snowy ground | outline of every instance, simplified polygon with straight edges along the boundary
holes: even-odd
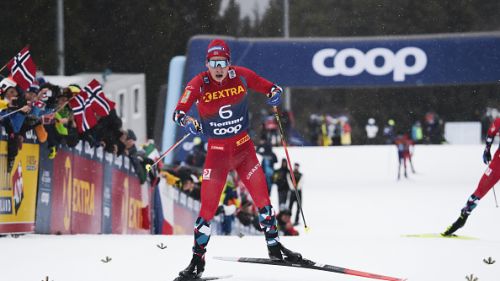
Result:
[[[472,274],[480,281],[500,280],[500,210],[496,208],[492,192],[487,194],[459,234],[479,238],[475,240],[466,240],[435,238],[410,238],[402,236],[412,234],[439,233],[455,220],[467,198],[473,191],[485,167],[481,162],[482,146],[417,146],[414,161],[417,174],[409,174],[409,179],[396,180],[397,159],[394,146],[363,147],[321,148],[290,148],[291,161],[300,162],[305,176],[304,205],[306,220],[311,230],[307,234],[300,227],[301,237],[281,238],[284,244],[319,262],[386,275],[407,278],[412,281],[463,280]],[[175,278],[179,270],[186,266],[190,258],[191,236],[147,236],[89,235],[55,236],[28,235],[18,238],[0,238],[0,281],[37,281],[44,280],[63,281],[117,280],[122,281],[167,281]],[[213,260],[213,256],[245,256],[266,257],[264,237],[229,237],[213,236],[208,247],[206,276],[232,274],[228,281],[360,280],[368,279],[339,274],[300,269],[235,263]],[[489,257],[499,260],[490,266],[482,260]],[[107,256],[112,260],[107,263],[101,262]],[[161,243],[168,248],[162,250],[158,247]]]

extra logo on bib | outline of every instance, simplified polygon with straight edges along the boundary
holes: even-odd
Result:
[[[239,86],[212,92],[206,92],[202,97],[203,102],[208,103],[213,101],[216,100],[228,97],[239,95],[246,92],[243,86],[239,85]]]

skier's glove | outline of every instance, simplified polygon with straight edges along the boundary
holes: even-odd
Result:
[[[268,94],[268,99],[267,104],[271,106],[277,106],[279,105],[281,100],[281,96],[283,92],[283,90],[280,86],[276,85],[273,85],[269,93]]]
[[[483,153],[483,162],[488,165],[491,160],[491,155],[490,150],[489,148],[485,148],[484,152]]]
[[[184,119],[186,118],[186,114],[185,112],[180,110],[175,110],[173,114],[173,120],[176,124],[180,126],[184,126],[183,123]]]
[[[177,110],[174,113],[173,118],[174,122],[180,126],[184,127],[184,128],[187,134],[188,133],[195,135],[199,135],[203,134],[201,125],[197,120],[190,116],[186,115],[185,111]]]
[[[187,116],[184,120],[184,127],[186,132],[197,136],[203,134],[202,128],[200,123],[195,119],[189,116]]]
[[[483,153],[483,162],[488,165],[491,160],[491,152],[490,152],[492,141],[493,143],[493,138],[488,136],[486,139],[486,145],[485,149]]]

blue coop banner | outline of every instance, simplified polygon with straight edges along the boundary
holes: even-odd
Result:
[[[249,67],[264,77],[283,86],[298,87],[354,87],[444,85],[492,83],[500,80],[500,33],[475,33],[473,34],[457,34],[393,37],[305,38],[274,39],[241,38],[223,37],[228,43],[231,50],[232,64]],[[205,70],[206,49],[213,36],[196,36],[191,39],[188,46],[185,81],[189,80],[199,72]]]

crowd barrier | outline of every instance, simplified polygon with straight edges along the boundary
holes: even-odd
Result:
[[[103,153],[102,147],[92,149],[86,142],[80,142],[74,149],[61,149],[53,160],[48,159],[48,150],[42,146],[40,160],[38,201],[36,216],[36,233],[56,233],[60,234],[81,233],[111,233],[115,234],[138,233],[149,233],[149,226],[150,216],[148,211],[149,201],[147,194],[148,184],[142,186],[127,156],[115,156],[109,153]]]
[[[148,184],[141,185],[128,157],[124,156],[117,157],[103,152],[102,148],[91,148],[87,143],[81,142],[73,149],[61,148],[54,159],[48,159],[48,150],[45,144],[38,144],[31,131],[28,131],[27,136],[17,156],[11,174],[7,173],[7,145],[5,133],[1,133],[0,148],[0,233],[30,233],[34,232],[44,234],[107,233],[150,233],[150,221],[148,191]]]
[[[83,141],[73,148],[59,148],[55,159],[49,159],[46,144],[38,144],[32,131],[28,131],[22,148],[16,158],[11,174],[7,174],[7,145],[5,133],[2,129],[0,136],[0,234],[38,233],[43,234],[149,234],[192,234],[194,222],[197,218],[201,203],[187,196],[161,178],[158,184],[152,188],[148,182],[141,184],[128,157],[123,155],[118,157],[103,151],[102,147],[93,148]],[[236,220],[233,225],[233,234],[258,234],[256,230],[242,225]],[[217,216],[213,221],[212,228],[214,234],[221,234],[221,219]]]

